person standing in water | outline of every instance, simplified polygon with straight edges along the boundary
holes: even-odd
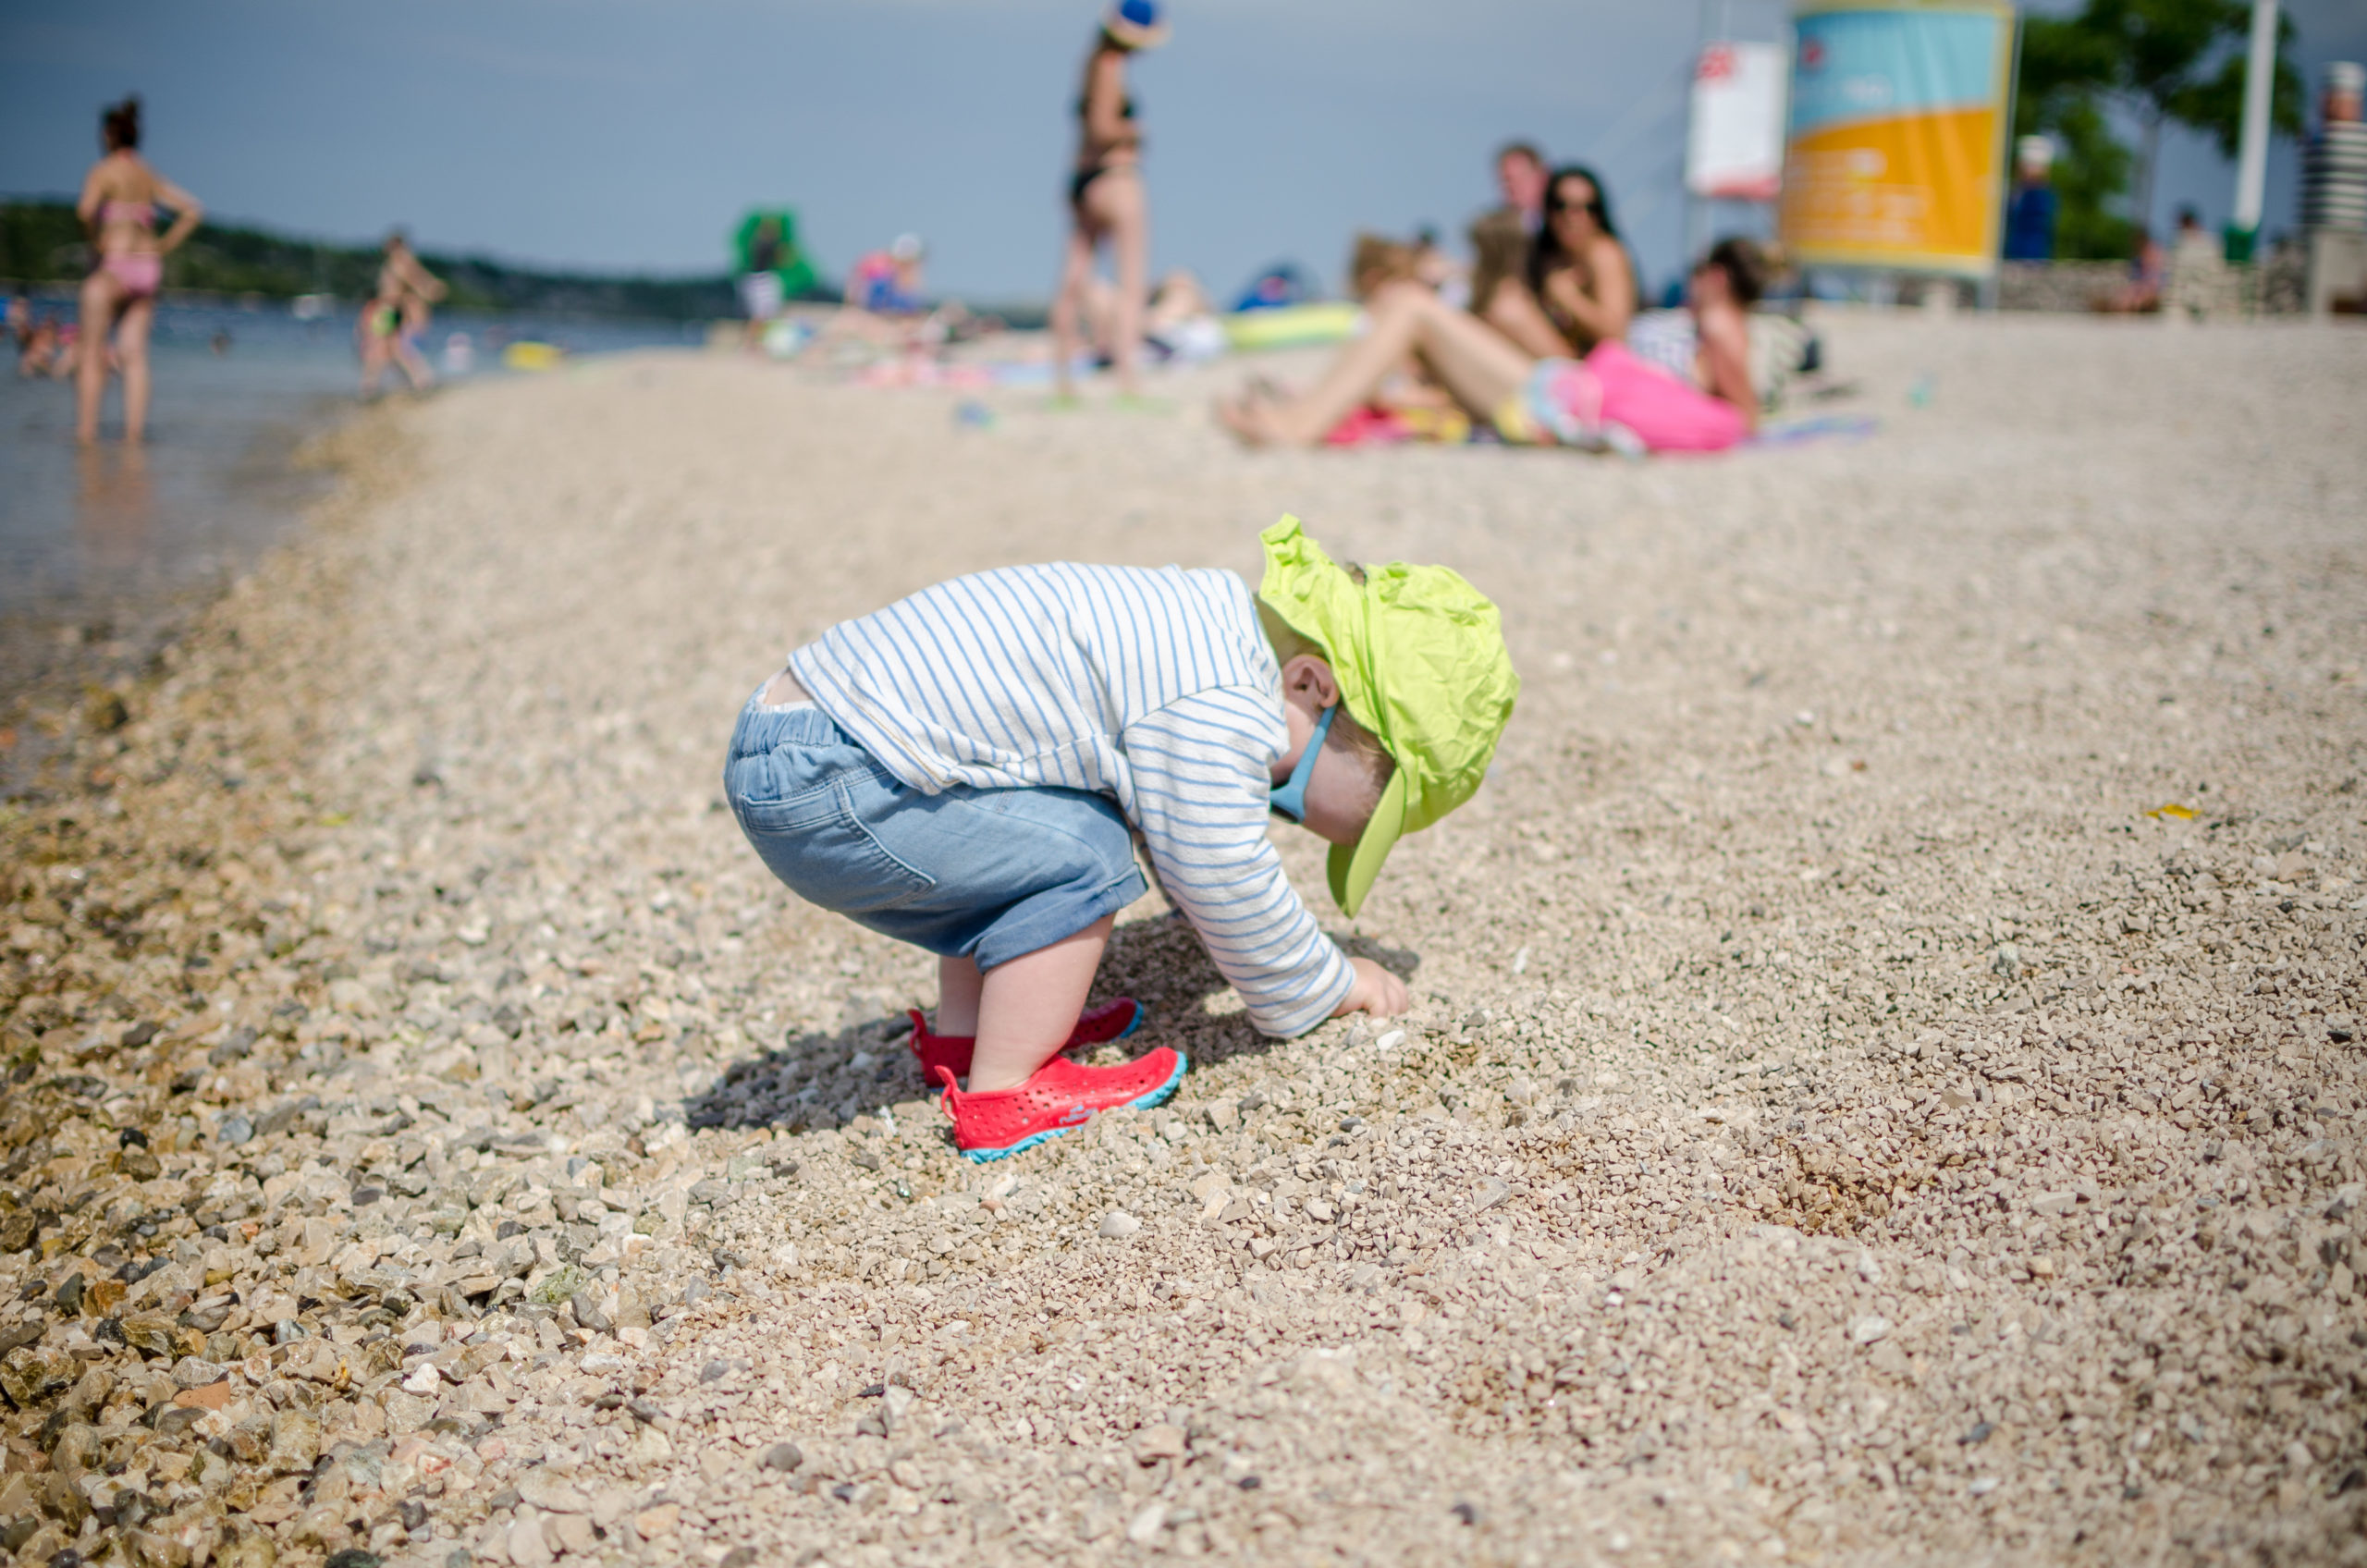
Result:
[[[103,111],[101,126],[104,154],[86,177],[76,210],[93,241],[99,263],[80,288],[79,319],[80,352],[77,367],[77,440],[95,442],[111,359],[120,364],[124,383],[124,435],[128,442],[142,441],[152,388],[148,345],[166,255],[184,242],[202,222],[202,209],[197,200],[158,174],[140,154],[141,108],[136,95]],[[157,207],[172,209],[176,221],[160,239],[154,229]]]
[[[374,396],[389,361],[399,366],[414,391],[423,391],[434,383],[433,372],[416,348],[431,322],[433,302],[445,297],[448,287],[425,269],[409,247],[405,234],[398,228],[384,241],[384,257],[371,300],[365,304],[359,328],[362,362],[361,395],[366,399]]]
[[[1163,43],[1168,33],[1157,0],[1116,0],[1101,20],[1100,31],[1087,60],[1077,110],[1080,121],[1079,151],[1068,189],[1070,225],[1061,278],[1052,309],[1057,396],[1064,401],[1073,398],[1073,362],[1080,344],[1079,323],[1091,287],[1097,252],[1105,241],[1111,247],[1118,279],[1110,348],[1123,397],[1135,397],[1149,255],[1147,205],[1140,172],[1142,140],[1134,102],[1126,88],[1126,63],[1131,55]]]

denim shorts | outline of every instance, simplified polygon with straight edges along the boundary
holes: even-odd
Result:
[[[766,708],[758,698],[742,711],[723,776],[726,794],[739,825],[768,869],[805,901],[941,956],[972,958],[983,971],[1054,944],[1128,905],[1147,890],[1127,822],[1112,802],[1096,793],[1058,788],[978,789],[956,785],[931,796],[901,783],[816,705]]]

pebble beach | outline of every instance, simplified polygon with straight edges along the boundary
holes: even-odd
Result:
[[[1150,410],[1047,410],[1040,394],[865,390],[727,354],[642,352],[379,409],[320,439],[338,487],[140,681],[50,714],[47,787],[0,808],[0,1544],[15,1560],[262,1568],[1103,1562],[1167,1555],[1281,1563],[2367,1562],[2367,336],[2334,329],[1836,312],[1820,325],[1872,434],[1645,463],[1489,447],[1245,453],[1203,411],[1239,367],[1170,374]],[[1290,511],[1340,559],[1443,561],[1497,600],[1525,690],[1488,784],[1466,809],[1401,845],[1358,921],[1315,904],[1342,943],[1407,978],[1415,1011],[1265,1041],[1156,892],[1122,914],[1095,997],[1131,995],[1193,1067],[1175,1097],[986,1167],[960,1159],[903,1045],[904,1010],[933,1000],[934,962],[798,903],[755,862],[719,798],[722,750],[745,696],[824,627],[964,570],[1052,558],[1257,570],[1257,530]],[[1319,845],[1276,828],[1302,893],[1323,900]]]

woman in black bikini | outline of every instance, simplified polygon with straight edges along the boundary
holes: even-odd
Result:
[[[1061,285],[1052,308],[1057,396],[1063,401],[1073,399],[1072,362],[1079,346],[1078,325],[1098,249],[1106,239],[1112,247],[1118,277],[1111,349],[1122,397],[1134,397],[1147,268],[1147,209],[1139,169],[1142,140],[1124,79],[1128,56],[1163,43],[1167,32],[1156,0],[1117,0],[1102,19],[1100,32],[1086,65],[1078,110],[1081,126],[1079,153],[1069,188],[1071,224]]]

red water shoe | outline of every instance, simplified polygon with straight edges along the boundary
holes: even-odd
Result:
[[[919,1063],[925,1081],[934,1085],[938,1067],[950,1069],[957,1077],[968,1075],[975,1044],[975,1035],[939,1035],[931,1031],[921,1010],[907,1010],[913,1024],[909,1044]],[[1132,998],[1120,998],[1082,1014],[1063,1050],[1104,1043],[1130,1035],[1142,1024],[1142,1010]]]
[[[1099,1111],[1122,1107],[1147,1108],[1163,1102],[1175,1089],[1189,1064],[1184,1054],[1162,1046],[1130,1062],[1103,1069],[1085,1066],[1056,1055],[1021,1086],[1008,1091],[968,1093],[961,1090],[951,1071],[938,1066],[935,1076],[945,1087],[939,1102],[953,1123],[956,1147],[973,1162],[987,1162],[1012,1155],[1083,1124]]]

